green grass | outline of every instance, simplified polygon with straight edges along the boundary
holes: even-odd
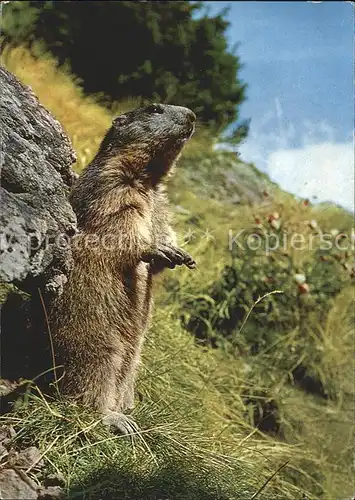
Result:
[[[175,212],[176,226],[180,234],[180,242],[197,260],[198,268],[194,271],[183,269],[165,273],[156,284],[156,308],[153,324],[146,340],[137,389],[137,406],[133,413],[142,431],[131,440],[107,433],[95,416],[59,400],[45,399],[34,387],[5,420],[11,421],[18,431],[17,445],[36,444],[42,452],[49,470],[64,473],[68,498],[102,499],[247,500],[256,499],[331,500],[354,495],[352,459],[354,371],[353,319],[351,309],[354,293],[353,285],[348,280],[339,295],[332,298],[321,321],[310,313],[306,331],[301,333],[299,328],[273,332],[276,340],[256,355],[234,355],[226,348],[215,349],[199,346],[181,324],[182,305],[186,299],[209,293],[210,288],[232,258],[228,249],[228,230],[235,232],[255,224],[255,217],[264,219],[275,211],[281,214],[282,222],[297,231],[309,234],[307,221],[315,219],[324,231],[334,228],[344,231],[351,230],[352,217],[336,207],[311,207],[270,185],[267,199],[257,207],[237,206],[223,201],[223,189],[215,199],[202,196],[204,179],[213,182],[213,167],[217,165],[217,179],[223,168],[223,153],[212,153],[213,142],[202,129],[186,148],[180,171],[170,187],[170,195]],[[91,159],[114,113],[132,106],[130,102],[118,103],[112,110],[104,109],[91,97],[85,97],[69,75],[59,69],[51,59],[37,61],[27,50],[6,48],[2,62],[25,83],[31,85],[42,103],[57,117],[69,134],[78,155],[77,171]],[[301,363],[320,380],[331,396],[327,399],[302,390],[292,378],[292,367]],[[256,428],[256,418],[264,419],[270,401],[280,430],[275,434],[264,433]],[[314,250],[292,250],[293,261],[301,267],[314,258]],[[197,158],[205,151],[206,164],[200,180],[192,178],[189,169],[198,168]],[[253,316],[259,314],[256,307],[251,313],[246,326],[250,327]],[[184,235],[189,228],[195,236],[188,242]]]
[[[38,444],[51,468],[63,473],[67,479],[67,493],[71,496],[86,494],[85,498],[104,498],[155,499],[162,498],[186,499],[231,498],[250,499],[275,471],[289,460],[286,470],[298,471],[304,483],[309,483],[302,466],[308,461],[306,452],[261,435],[242,418],[243,404],[239,395],[242,387],[249,383],[242,378],[244,362],[224,359],[219,353],[200,350],[167,311],[161,311],[157,314],[152,330],[148,336],[138,388],[140,402],[133,413],[143,432],[135,437],[132,444],[125,438],[108,434],[98,422],[78,408],[65,403],[49,402],[39,395],[32,395],[24,405],[19,407],[12,418],[16,428],[20,429],[18,440],[28,444]],[[262,498],[301,498],[302,488],[295,487],[281,475],[274,478],[263,493]]]

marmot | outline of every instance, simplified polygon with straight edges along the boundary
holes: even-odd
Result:
[[[96,155],[77,180],[70,195],[70,200],[77,216],[79,232],[73,243],[74,266],[63,292],[51,309],[51,331],[55,350],[64,369],[62,380],[62,392],[101,413],[105,424],[114,426],[126,434],[137,428],[134,421],[122,413],[133,406],[133,388],[144,335],[149,323],[152,305],[151,289],[152,276],[166,267],[171,268],[183,264],[191,268],[195,267],[195,262],[189,254],[176,246],[175,235],[170,226],[163,181],[168,176],[184,145],[194,132],[196,116],[191,110],[180,106],[154,104],[125,113],[115,119],[103,140]]]

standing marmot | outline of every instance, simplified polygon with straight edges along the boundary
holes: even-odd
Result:
[[[151,293],[152,275],[166,267],[185,264],[192,269],[196,264],[188,253],[176,247],[175,238],[168,221],[167,202],[162,183],[194,130],[195,114],[187,108],[169,105],[152,105],[126,113],[116,118],[103,140],[95,157],[76,182],[70,199],[78,218],[79,233],[73,243],[74,267],[63,293],[53,305],[51,312],[51,331],[56,351],[65,371],[62,381],[62,392],[104,414],[104,422],[126,433],[136,428],[135,423],[121,412],[133,406],[133,386],[144,335],[149,323],[152,302]]]

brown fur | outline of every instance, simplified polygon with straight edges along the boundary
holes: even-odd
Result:
[[[194,268],[194,262],[188,254],[175,246],[175,236],[169,224],[167,201],[163,184],[184,144],[193,132],[195,116],[188,108],[164,105],[153,105],[132,111],[117,118],[103,140],[96,156],[77,181],[71,194],[71,201],[78,218],[79,233],[72,244],[75,264],[63,293],[55,302],[51,312],[52,334],[57,353],[64,365],[63,392],[108,417],[108,423],[115,425],[123,432],[129,432],[133,427],[121,413],[133,406],[133,387],[145,331],[149,325],[152,307],[151,289],[153,275],[165,268],[183,264]]]

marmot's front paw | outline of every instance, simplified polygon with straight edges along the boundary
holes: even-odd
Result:
[[[150,263],[154,267],[162,268],[167,267],[171,269],[174,269],[176,265],[183,265],[183,264],[192,269],[196,267],[196,263],[190,255],[185,251],[181,249],[171,245],[167,244],[161,244],[156,246],[153,250],[146,252],[142,257],[142,261]]]

